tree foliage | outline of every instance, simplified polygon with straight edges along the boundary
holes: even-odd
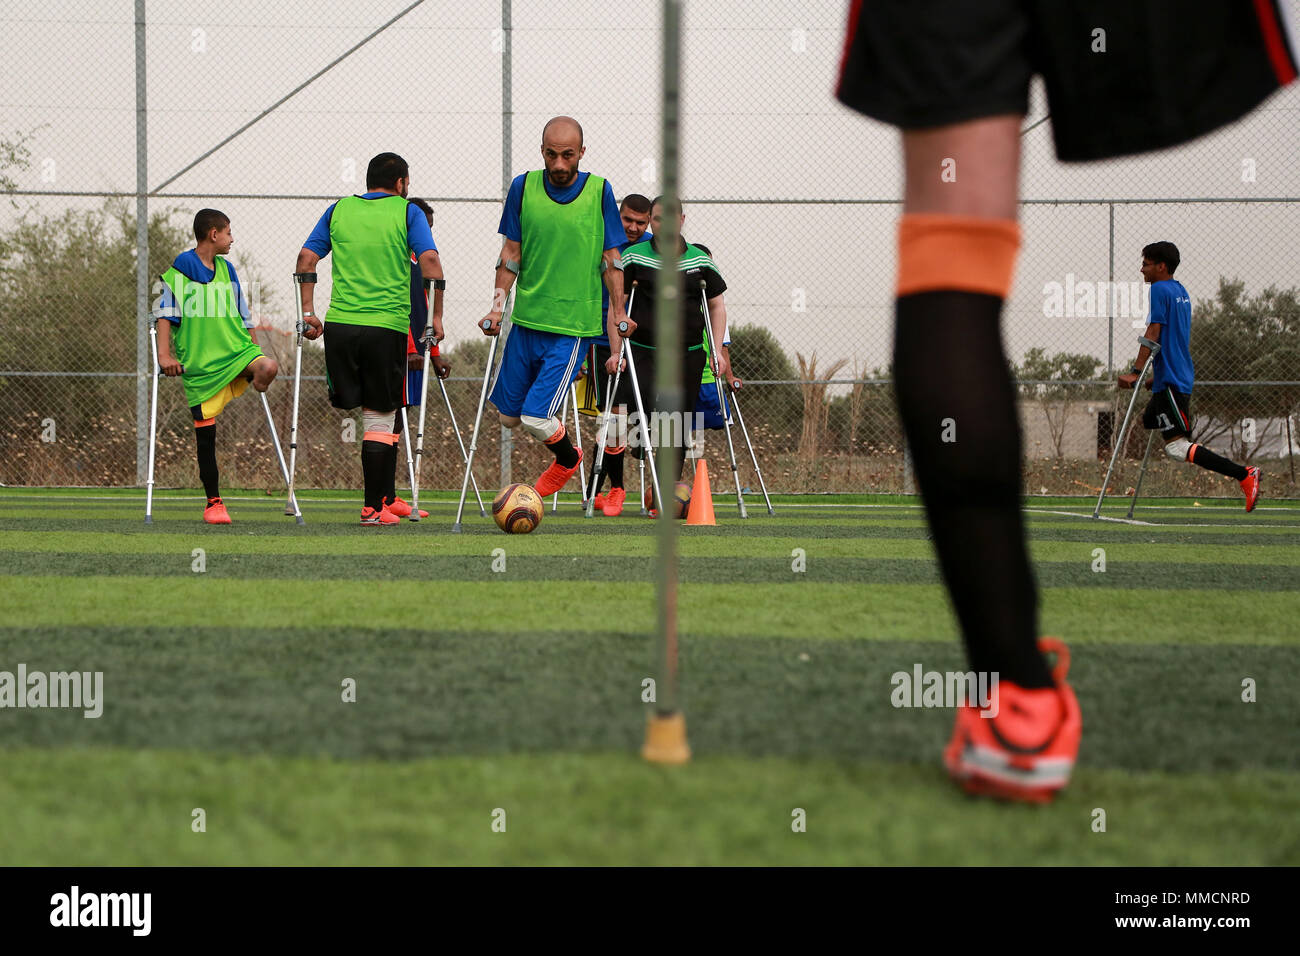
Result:
[[[1064,384],[1072,382],[1095,382],[1102,373],[1102,361],[1089,354],[1058,352],[1048,357],[1044,348],[1034,347],[1026,353],[1021,364],[1013,367],[1013,376],[1022,383],[1020,387],[1024,397],[1037,403],[1041,409],[1058,459],[1064,458],[1063,443],[1073,403],[1101,398],[1107,395],[1107,388],[1099,385]]]
[[[1244,418],[1257,419],[1262,430],[1266,421],[1283,419],[1295,413],[1300,402],[1300,386],[1201,385],[1213,381],[1300,382],[1300,290],[1269,287],[1252,297],[1246,294],[1244,281],[1221,278],[1216,297],[1197,303],[1192,324],[1191,349],[1197,383],[1193,408],[1209,429],[1213,419],[1215,434],[1205,433],[1204,440],[1211,440],[1229,430],[1238,431],[1237,424]],[[1249,455],[1249,446],[1239,449]]]
[[[11,192],[17,188],[17,183],[7,174],[11,170],[24,170],[30,167],[30,151],[26,144],[33,138],[35,130],[24,134],[14,134],[10,136],[0,137],[0,192]],[[16,205],[11,198],[11,204]]]
[[[742,380],[778,380],[794,382],[800,378],[791,361],[770,330],[762,326],[747,324],[730,327],[731,343],[728,350],[734,374]],[[775,433],[793,437],[801,431],[803,399],[798,384],[759,386],[749,393],[742,392],[741,402],[747,418],[751,417],[750,405],[754,406],[752,417],[765,423],[766,427]]]

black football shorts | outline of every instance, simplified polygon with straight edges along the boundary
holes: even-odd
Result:
[[[1190,407],[1191,395],[1175,391],[1167,387],[1153,394],[1143,413],[1143,426],[1149,430],[1159,430],[1166,441],[1182,436],[1190,439],[1192,422]]]
[[[331,404],[338,409],[366,408],[378,412],[396,411],[405,401],[407,334],[386,328],[326,322],[324,326],[324,336],[327,382]]]
[[[1296,76],[1296,52],[1275,0],[1200,0],[1194,3],[1142,0],[852,0],[836,95],[843,103],[871,117],[907,130],[941,126],[997,115],[1027,113],[1030,78],[1037,73],[1045,80],[1057,156],[1066,161],[1094,160],[1175,146],[1236,120]]]

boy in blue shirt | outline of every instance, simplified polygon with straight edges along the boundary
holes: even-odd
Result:
[[[1190,440],[1191,417],[1190,404],[1194,380],[1194,370],[1190,352],[1191,302],[1186,289],[1172,277],[1180,261],[1179,251],[1172,242],[1162,241],[1144,246],[1141,270],[1144,280],[1152,286],[1149,323],[1145,333],[1146,339],[1162,346],[1153,363],[1154,374],[1150,387],[1153,394],[1143,414],[1143,426],[1149,430],[1160,428],[1167,455],[1177,461],[1186,461],[1237,480],[1245,493],[1247,513],[1254,509],[1259,494],[1260,468],[1237,464]],[[1119,376],[1120,388],[1134,388],[1151,349],[1143,344],[1131,370]]]

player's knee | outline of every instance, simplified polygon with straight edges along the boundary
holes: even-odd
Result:
[[[254,373],[253,384],[254,388],[260,391],[265,391],[274,380],[279,371],[277,362],[267,356],[258,366]]]
[[[555,417],[545,418],[525,415],[519,420],[526,432],[540,441],[547,442],[554,440],[562,430],[562,424]]]
[[[522,420],[519,417],[507,415],[500,412],[499,417],[500,424],[506,428],[513,429],[519,426]]]
[[[396,411],[380,412],[363,408],[362,414],[364,429],[364,440],[392,443],[393,439],[396,435],[396,421],[397,415]]]
[[[1165,448],[1166,454],[1172,459],[1176,461],[1184,462],[1188,460],[1188,453],[1192,447],[1190,442],[1185,438],[1177,438],[1172,441],[1166,443]]]

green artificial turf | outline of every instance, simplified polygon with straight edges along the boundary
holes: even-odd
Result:
[[[345,494],[306,494],[303,527],[281,514],[282,501],[230,493],[231,528],[204,526],[193,495],[161,493],[147,527],[140,492],[0,490],[0,670],[102,671],[103,715],[90,720],[74,709],[0,709],[0,858],[12,864],[1036,864],[1294,864],[1300,861],[1300,696],[1300,508],[1276,501],[1248,516],[1230,502],[1144,501],[1133,524],[1092,520],[1085,499],[1028,499],[1026,515],[1044,630],[1067,640],[1085,724],[1078,769],[1068,790],[1049,808],[971,801],[948,782],[938,758],[953,723],[949,708],[894,708],[892,674],[965,669],[962,647],[916,501],[884,496],[776,498],[774,517],[751,495],[745,523],[725,495],[715,496],[718,527],[680,529],[681,692],[695,758],[684,768],[657,768],[638,758],[647,709],[642,682],[653,675],[655,525],[638,517],[584,519],[571,497],[530,536],[505,536],[471,507],[453,535],[454,499],[431,495],[429,520],[381,530],[356,525],[359,503]],[[192,832],[192,810],[204,808],[207,832]],[[794,810],[806,811],[806,833],[790,829]],[[1107,832],[1092,830],[1096,808],[1107,811]],[[506,832],[492,831],[493,810],[506,812]]]

